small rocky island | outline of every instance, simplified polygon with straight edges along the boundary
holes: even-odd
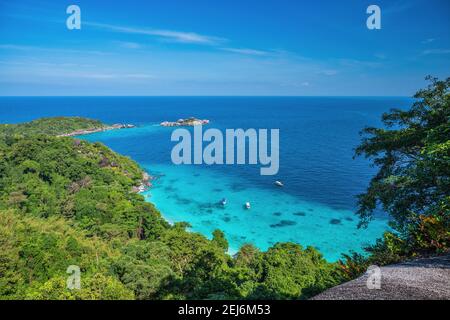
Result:
[[[72,132],[58,135],[58,136],[63,137],[67,137],[83,135],[89,134],[106,131],[112,130],[123,129],[135,128],[135,126],[131,124],[112,124],[114,125],[107,126],[103,126],[94,128],[84,129],[77,130]]]
[[[159,124],[162,126],[166,127],[185,126],[194,126],[208,124],[209,122],[209,120],[203,120],[192,117],[185,119],[180,119],[174,122],[165,121]]]

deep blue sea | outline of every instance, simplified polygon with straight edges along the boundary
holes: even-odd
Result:
[[[360,141],[359,131],[366,126],[379,126],[382,113],[392,108],[404,108],[410,106],[412,100],[408,98],[352,97],[25,97],[2,97],[0,101],[0,123],[15,123],[29,121],[40,117],[61,116],[82,116],[101,120],[106,123],[134,123],[137,128],[99,133],[82,137],[91,141],[100,141],[116,151],[134,159],[152,175],[157,177],[152,188],[143,194],[147,200],[153,202],[169,222],[185,221],[190,223],[193,230],[210,237],[213,230],[218,228],[224,231],[230,244],[230,253],[234,253],[243,243],[251,243],[264,250],[276,242],[293,241],[304,246],[311,245],[319,249],[329,261],[333,261],[351,250],[361,252],[362,247],[374,242],[387,228],[387,217],[379,211],[367,229],[357,229],[356,195],[364,191],[375,171],[364,158],[353,159],[354,149]],[[280,170],[276,176],[260,176],[259,165],[172,165],[171,150],[176,143],[169,140],[173,129],[157,126],[163,120],[173,121],[191,116],[212,121],[204,128],[233,129],[263,128],[280,130]],[[283,181],[284,187],[275,187],[274,180]],[[224,197],[228,204],[224,207],[217,204]],[[251,203],[251,209],[247,210],[242,206],[247,201]]]

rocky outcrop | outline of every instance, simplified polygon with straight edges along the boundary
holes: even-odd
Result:
[[[146,190],[152,186],[151,182],[152,178],[148,173],[144,172],[142,176],[141,182],[138,186],[134,186],[132,189],[132,192],[139,193],[146,191]]]
[[[428,300],[426,299],[439,300],[441,299],[450,300],[450,254],[438,257],[420,259],[393,265],[385,266],[380,268],[381,274],[379,289],[374,288],[370,289],[367,285],[368,273],[356,279],[330,289],[312,298],[312,300]]]
[[[192,117],[191,117],[187,119],[180,119],[174,122],[165,121],[159,124],[162,126],[166,127],[183,126],[189,126],[204,125],[209,123],[209,120],[202,120]]]

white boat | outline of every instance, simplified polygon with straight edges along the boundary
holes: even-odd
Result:
[[[250,203],[251,202],[246,202],[245,204],[245,208],[248,209],[250,209],[251,208]]]
[[[285,185],[280,181],[275,181],[275,185],[280,186],[281,187]]]
[[[221,203],[222,206],[225,206],[227,204],[227,200],[224,198],[223,198],[220,203]]]

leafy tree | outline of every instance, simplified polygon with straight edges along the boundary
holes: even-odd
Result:
[[[394,109],[383,115],[382,119],[386,128],[367,128],[363,131],[365,135],[361,144],[356,150],[356,155],[363,155],[371,160],[380,169],[372,179],[366,192],[359,196],[359,213],[362,225],[367,225],[378,203],[392,218],[392,226],[399,234],[388,233],[371,251],[389,253],[390,258],[383,256],[386,261],[399,260],[403,256],[443,252],[449,249],[450,241],[450,98],[449,90],[450,78],[441,81],[435,78],[428,77],[430,84],[427,88],[419,91],[414,96],[416,100],[409,110]]]
[[[225,251],[224,252],[228,251],[228,246],[229,248],[228,242],[226,239],[225,235],[221,230],[217,229],[213,231],[213,237],[212,242],[216,244],[221,248]]]
[[[160,242],[156,242],[138,241],[134,240],[122,248],[122,254],[113,264],[114,273],[118,275],[120,280],[126,287],[134,292],[136,299],[154,299],[161,298],[161,288],[167,285],[174,275],[172,270],[169,256],[170,250],[166,245]]]
[[[259,299],[298,299],[310,297],[336,284],[337,284],[332,276],[335,266],[326,262],[318,251],[311,247],[309,247],[304,250],[300,245],[292,243],[277,243],[263,254],[261,266],[262,270],[259,276],[258,285],[249,297]]]
[[[133,292],[124,287],[116,278],[99,273],[82,277],[81,288],[78,289],[67,290],[66,277],[64,276],[56,276],[45,282],[33,285],[27,288],[24,293],[24,299],[29,300],[133,300],[134,298]]]
[[[73,294],[68,292],[65,281],[67,277],[66,270],[69,265],[78,265],[82,272],[82,284],[84,292],[97,292],[92,296],[99,299],[115,297],[112,291],[105,296],[99,291],[103,285],[107,286],[111,283],[117,290],[118,299],[127,289],[112,275],[108,274],[108,267],[113,256],[119,253],[101,240],[85,238],[84,233],[69,226],[60,218],[52,217],[44,220],[36,217],[27,217],[10,210],[7,211],[0,211],[0,273],[0,299],[9,298],[40,298],[50,299],[69,298]],[[49,290],[57,285],[57,289],[54,294],[50,294]]]

